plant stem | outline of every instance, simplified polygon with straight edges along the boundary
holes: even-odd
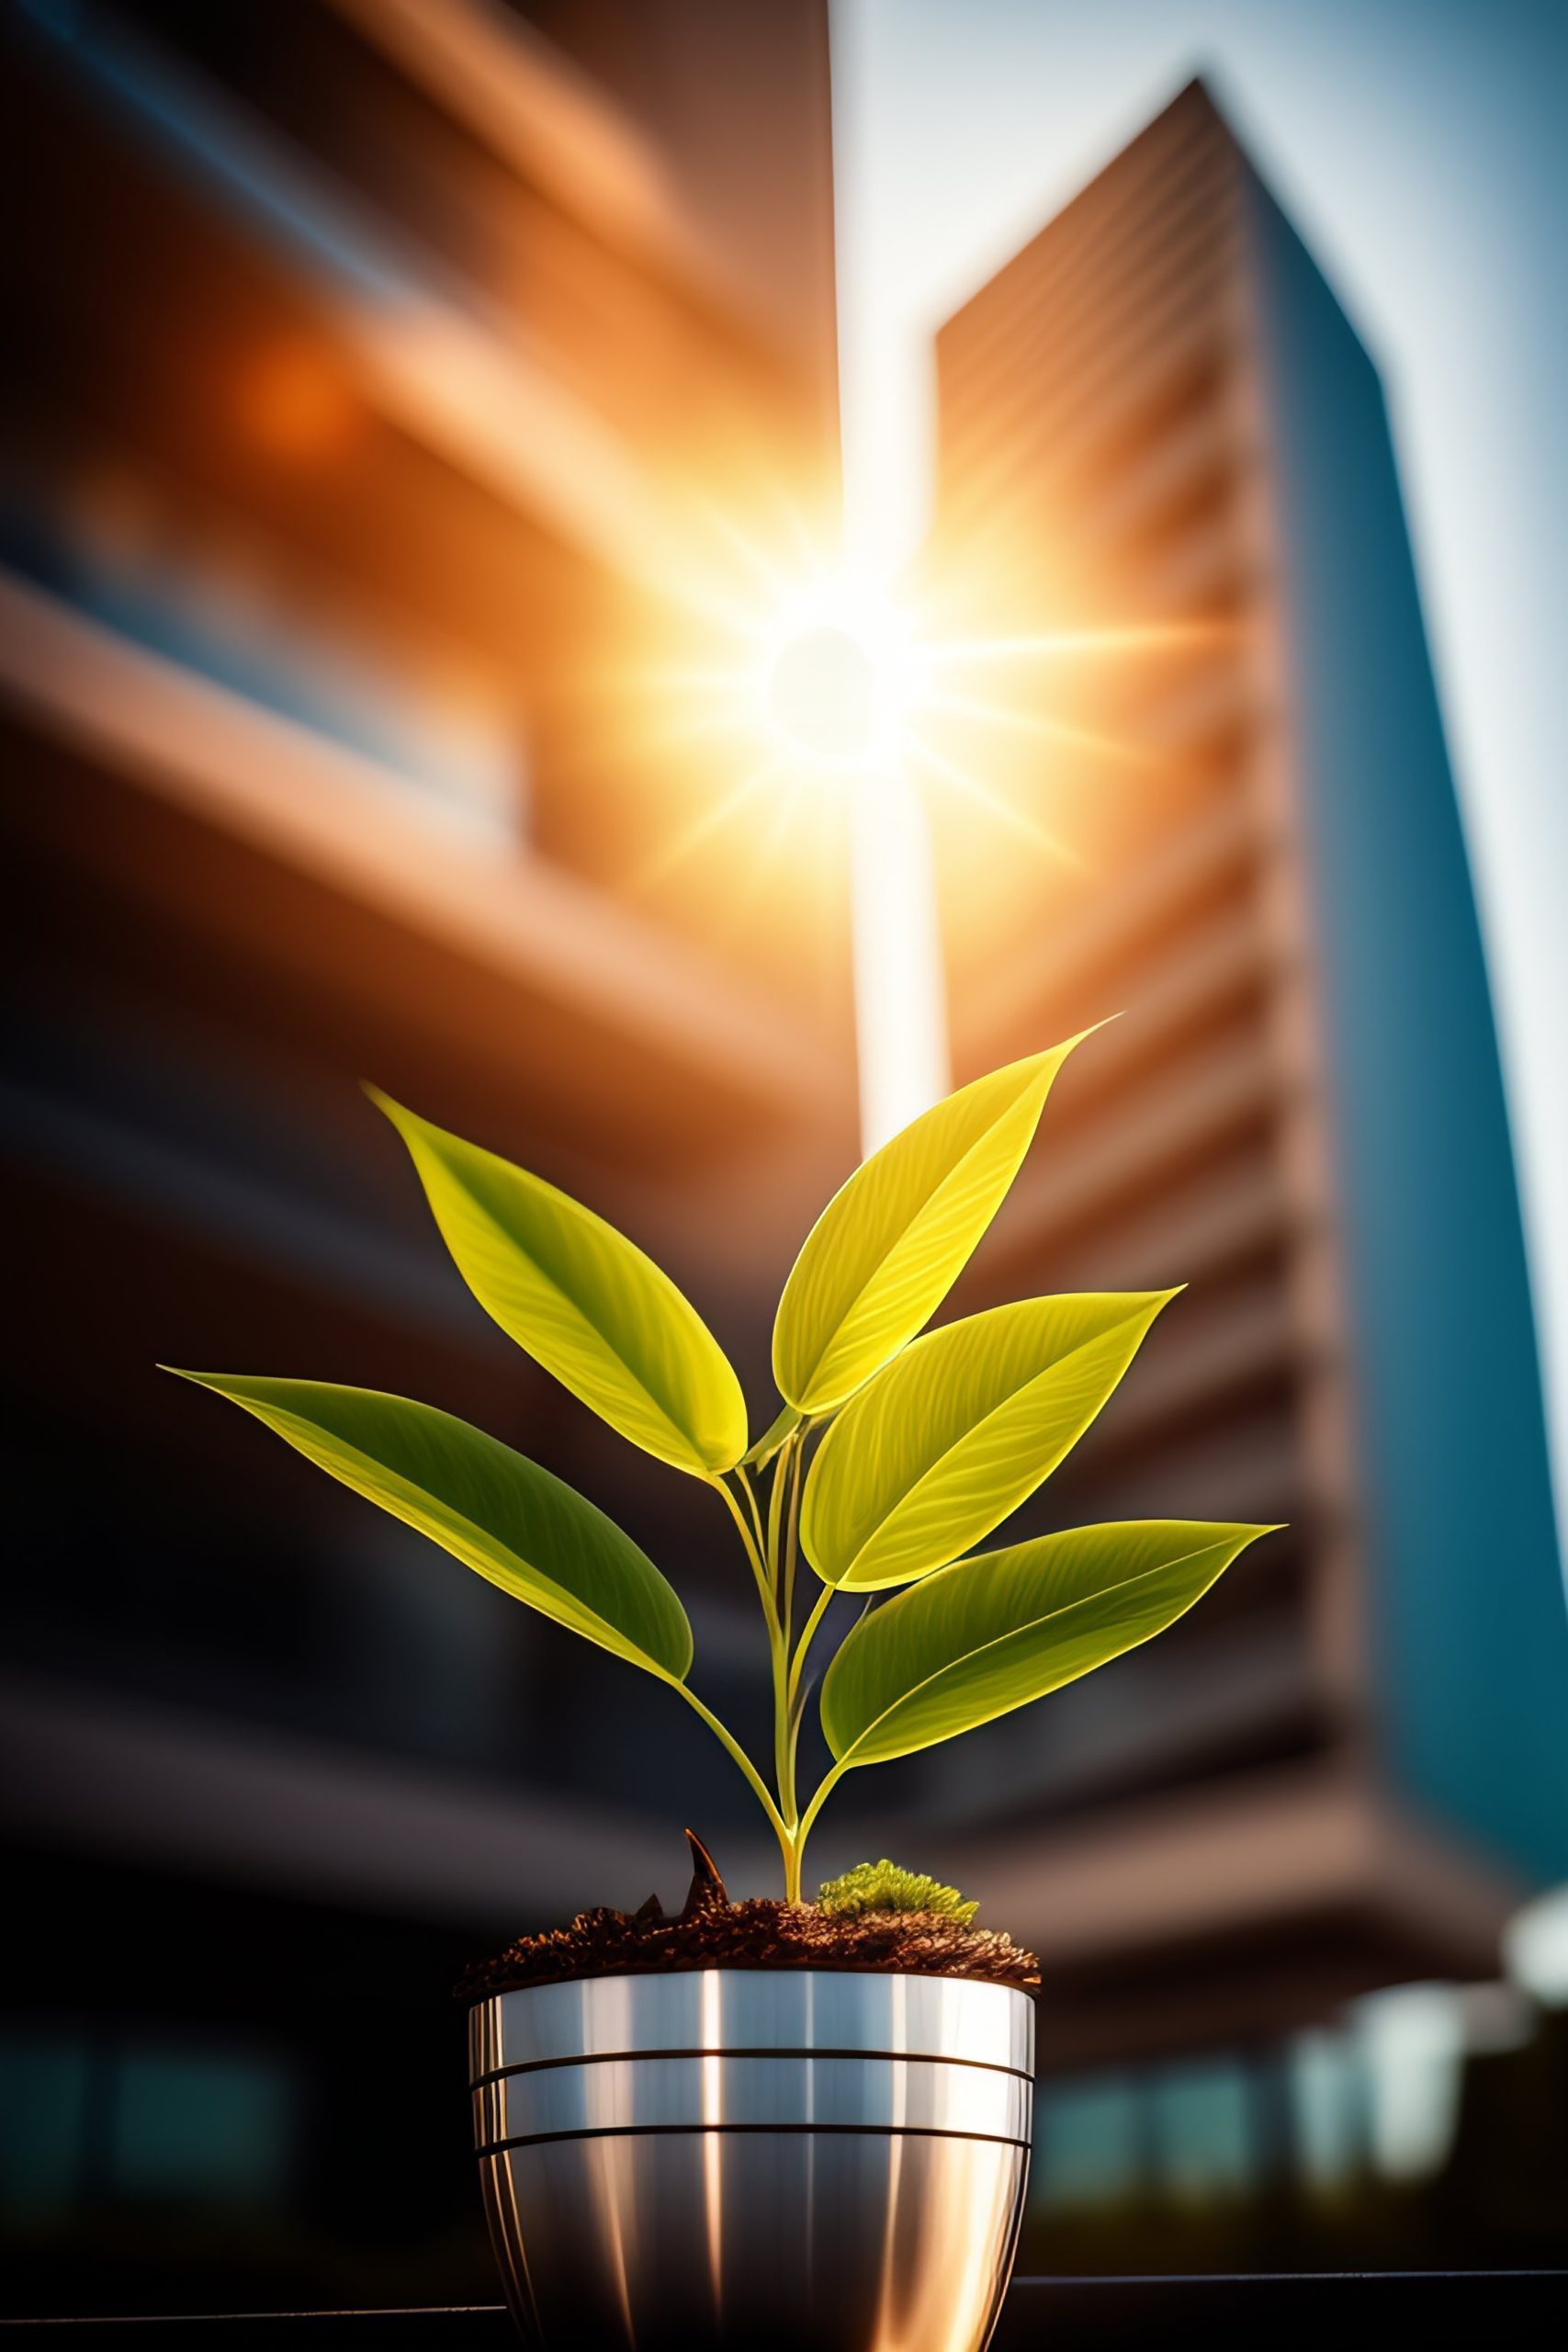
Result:
[[[788,1679],[788,1700],[793,1708],[799,1692],[807,1656],[812,1641],[838,1589],[825,1584],[818,1600],[807,1620],[795,1648]]]
[[[842,1765],[835,1764],[822,1781],[802,1816],[791,1825],[787,1835],[779,1837],[784,1861],[785,1902],[798,1905],[802,1899],[803,1868],[807,1842],[818,1815],[845,1769]]]
[[[776,1596],[781,1590],[781,1545],[780,1539],[782,1509],[788,1480],[789,1464],[794,1456],[796,1442],[793,1432],[784,1442],[773,1464],[769,1501],[766,1548],[771,1585]],[[780,1609],[780,1621],[787,1641],[789,1627],[788,1601],[785,1598]]]
[[[797,1815],[794,1776],[794,1746],[790,1736],[788,1674],[789,1661],[789,1600],[786,1592],[781,1593],[781,1539],[784,1499],[799,1440],[794,1431],[784,1442],[773,1465],[767,1527],[767,1564],[770,1584],[775,1598],[775,1617],[770,1634],[774,1723],[774,1772],[779,1806],[786,1826],[793,1830]],[[791,1865],[786,1854],[786,1887]]]
[[[708,1481],[721,1495],[739,1533],[756,1582],[772,1638],[777,1627],[777,1612],[766,1566],[761,1554],[754,1541],[750,1524],[734,1494],[721,1476],[714,1476]]]
[[[779,1806],[786,1826],[793,1831],[797,1814],[794,1782],[794,1746],[791,1738],[787,1689],[787,1646],[782,1633],[775,1633],[771,1643],[773,1693],[774,1734],[774,1768]]]
[[[783,1573],[783,1599],[781,1621],[787,1645],[792,1628],[794,1593],[798,1551],[799,1519],[803,1469],[803,1444],[796,1441],[789,1449],[789,1498]]]
[[[794,1833],[791,1842],[794,1870],[797,1887],[806,1843],[818,1814],[846,1768],[841,1764],[834,1764],[818,1785]],[[786,1858],[786,1879],[790,1869],[790,1860]]]
[[[784,1852],[787,1878],[793,1844],[791,1830],[784,1822],[764,1781],[741,1746],[720,1721],[688,1685],[671,1677],[671,1682],[714,1733],[739,1768],[761,1804]]]
[[[773,1458],[765,1529],[753,1484],[742,1467],[736,1475],[743,1503],[721,1476],[710,1479],[723,1496],[751,1566],[767,1626],[773,1692],[775,1797],[739,1743],[684,1683],[676,1685],[728,1750],[758,1797],[778,1840],[784,1862],[785,1902],[800,1903],[804,1849],[810,1825],[838,1774],[836,1767],[818,1791],[804,1820],[799,1814],[795,1790],[796,1758],[801,1720],[801,1679],[809,1645],[833,1596],[834,1587],[825,1586],[807,1622],[792,1658],[791,1643],[794,1589],[797,1560],[802,1475],[802,1429],[791,1430]]]
[[[755,1488],[743,1463],[737,1465],[735,1475],[745,1497],[758,1549],[772,1566],[772,1555],[767,1546],[763,1532],[762,1522]]]

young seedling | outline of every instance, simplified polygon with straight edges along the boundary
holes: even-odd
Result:
[[[446,1247],[480,1305],[513,1340],[628,1442],[710,1487],[728,1511],[757,1594],[772,1667],[773,1736],[771,1779],[691,1686],[693,1633],[679,1597],[643,1551],[595,1505],[512,1448],[435,1408],[378,1392],[309,1381],[185,1373],[244,1408],[328,1473],[422,1532],[502,1589],[670,1686],[704,1720],[742,1771],[779,1843],[787,1902],[799,1903],[806,1842],[827,1798],[848,1772],[941,1743],[1043,1696],[1156,1634],[1191,1606],[1264,1527],[1155,1520],[1074,1529],[983,1553],[970,1551],[1046,1479],[1097,1416],[1173,1292],[1048,1295],[995,1307],[919,1336],[975,1250],[1017,1174],[1073,1040],[980,1078],[917,1119],[852,1175],[808,1234],[780,1299],[772,1347],[781,1409],[754,1444],[738,1377],[694,1306],[649,1259],[608,1224],[551,1185],[372,1092],[408,1146]],[[804,1803],[797,1790],[797,1747],[812,1689],[812,1648],[838,1594],[859,1596],[864,1611],[831,1656],[817,1702],[830,1768]]]

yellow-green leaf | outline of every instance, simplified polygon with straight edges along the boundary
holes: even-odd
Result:
[[[682,1603],[657,1567],[615,1523],[570,1487],[492,1437],[437,1408],[383,1393],[316,1382],[184,1373],[180,1375],[220,1393],[259,1419],[330,1475],[432,1539],[486,1579],[583,1637],[667,1680],[683,1681],[692,1661],[693,1635]]]
[[[1075,1679],[1158,1634],[1192,1606],[1246,1545],[1270,1530],[1257,1525],[1143,1521],[1072,1530],[955,1563],[874,1610],[847,1637],[827,1670],[819,1705],[829,1747],[840,1768],[858,1767],[906,1755],[963,1734]]]
[[[1030,1145],[1053,1080],[1079,1037],[1006,1067],[963,1088],[912,1122],[853,1173],[823,1211],[800,1251],[781,1299],[773,1337],[773,1374],[783,1397],[801,1413],[825,1412],[840,1405],[919,1330],[951,1287],[999,1206]]]
[[[705,1476],[731,1469],[745,1453],[748,1437],[745,1403],[736,1374],[701,1317],[667,1274],[613,1227],[546,1182],[428,1123],[371,1089],[409,1148],[440,1230],[463,1277],[489,1315],[529,1354],[628,1441],[684,1472]]]
[[[1068,1295],[1016,1302],[949,1325],[918,1340],[861,1391],[831,1425],[820,1444],[805,1488],[800,1535],[807,1557],[826,1583],[861,1590],[905,1583],[944,1566],[992,1530],[1051,1473],[1095,1418],[1123,1375],[1149,1327],[1173,1293]]]

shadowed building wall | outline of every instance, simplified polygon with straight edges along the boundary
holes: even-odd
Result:
[[[1248,176],[1247,226],[1259,294],[1259,374],[1269,409],[1294,792],[1326,1064],[1325,1112],[1344,1254],[1345,1345],[1359,1476],[1368,1694],[1382,1760],[1418,1803],[1542,1883],[1568,1871],[1568,1653],[1529,1279],[1484,961],[1379,379],[1323,278],[1266,188]]]
[[[764,546],[832,507],[837,476],[826,10],[813,0],[748,11],[683,0],[631,8],[166,0],[56,8],[39,1],[0,19],[8,321],[17,354],[0,416],[0,737],[5,741],[7,1012],[0,1038],[0,1197],[13,1251],[5,1465],[26,1555],[0,1690],[8,1888],[33,1928],[13,1945],[0,2046],[0,2211],[15,2309],[470,2300],[489,2278],[462,2121],[451,1977],[465,1956],[608,1894],[681,1891],[686,1816],[720,1842],[750,1802],[631,1673],[525,1613],[155,1372],[157,1361],[265,1364],[426,1397],[485,1426],[601,1498],[691,1591],[712,1697],[751,1690],[752,1627],[716,1497],[623,1447],[505,1342],[464,1292],[361,1078],[540,1170],[624,1225],[698,1300],[764,1400],[767,1310],[806,1221],[854,1148],[842,905],[743,904],[731,835],[660,872],[658,854],[733,785],[732,749],[678,733],[647,673],[707,658],[701,608],[733,583],[731,531]],[[411,2014],[426,2020],[412,2070],[384,2064]],[[656,1813],[636,1766],[660,1754]]]

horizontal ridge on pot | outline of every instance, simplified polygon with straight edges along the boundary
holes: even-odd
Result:
[[[1027,1995],[982,1982],[867,1973],[715,1970],[585,1980],[491,1996],[470,2013],[470,2078],[487,2211],[513,2310],[525,2335],[549,2347],[798,2346],[816,2352],[976,2352],[989,2334],[1008,2274],[1021,2204],[1031,2132],[1033,2017]]]

